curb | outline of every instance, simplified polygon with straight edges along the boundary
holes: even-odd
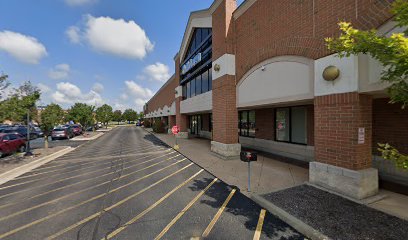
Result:
[[[280,208],[274,204],[268,201],[262,197],[258,195],[254,194],[255,195],[251,195],[251,199],[274,215],[291,226],[298,231],[307,237],[314,240],[329,240],[332,238],[330,238],[299,219],[293,216],[284,210]]]
[[[99,133],[89,138],[73,138],[69,140],[72,141],[87,141],[94,140],[102,136],[103,135],[105,134],[103,132],[99,132]]]
[[[0,175],[0,185],[1,185],[34,169],[39,167],[64,155],[76,149],[77,148],[68,147],[59,151],[34,161],[8,171]]]

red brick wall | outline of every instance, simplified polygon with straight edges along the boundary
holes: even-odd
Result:
[[[373,148],[373,153],[378,155],[379,154],[377,150],[378,146],[377,143],[388,143],[397,148],[401,153],[408,154],[408,109],[402,109],[400,104],[389,104],[389,99],[374,99],[373,102],[373,140],[372,144]]]
[[[237,130],[238,118],[238,112],[236,106],[236,81],[235,76],[225,75],[221,77],[213,80],[212,90],[213,98],[213,128],[214,136],[213,140],[219,142],[227,144],[233,144],[238,143],[238,134]],[[227,53],[233,53],[234,47],[231,40],[232,32],[232,28],[231,21],[233,12],[236,8],[236,0],[223,0],[212,16],[213,32],[213,54],[212,58],[213,62],[221,56]]]
[[[202,121],[202,130],[205,131],[209,131],[210,123],[209,118],[209,114],[203,114],[201,115]]]
[[[389,11],[391,0],[359,0],[357,7],[357,18],[356,15],[356,0],[350,0],[333,1],[325,0],[315,0],[313,9],[313,0],[258,0],[246,11],[234,21],[234,30],[236,46],[236,59],[237,79],[241,79],[243,75],[255,65],[265,60],[276,56],[287,55],[293,55],[302,56],[313,59],[317,59],[330,54],[325,45],[324,37],[335,36],[339,33],[337,22],[344,21],[352,22],[353,26],[362,29],[372,29],[378,27],[392,17]]]
[[[147,104],[148,107],[146,113],[152,112],[158,110],[156,109],[163,108],[166,104],[169,108],[171,106],[175,99],[175,89],[178,85],[178,83],[177,78],[174,77],[168,81],[171,81],[165,86],[152,98],[151,98]]]
[[[316,97],[314,106],[315,118],[315,157],[316,161],[347,168],[357,170],[371,167],[372,121],[372,96],[355,93],[345,93],[343,94],[338,94]],[[365,128],[365,144],[358,144],[358,129],[361,127]]]
[[[256,128],[255,137],[257,138],[269,140],[273,140],[275,139],[274,118],[274,109],[258,109],[254,111],[256,112],[255,113]]]

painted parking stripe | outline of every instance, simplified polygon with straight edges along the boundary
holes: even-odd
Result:
[[[263,224],[265,216],[266,210],[264,209],[263,208],[260,212],[259,218],[255,232],[253,239],[254,240],[259,240],[261,235]]]
[[[76,192],[70,193],[61,197],[48,201],[20,211],[14,212],[14,213],[7,216],[1,217],[0,216],[0,221],[3,221],[18,215],[28,212],[47,205],[52,204],[64,199],[75,195],[80,193],[85,192],[98,187],[102,186],[111,182],[111,180],[109,180],[104,182],[81,190]],[[116,180],[122,179],[124,178],[155,166],[166,161],[169,161],[166,159],[162,161],[149,166],[131,173],[124,175],[119,178],[113,179]],[[160,172],[185,160],[187,160],[185,158],[183,159],[178,161],[172,164],[162,168],[154,172],[155,173],[156,173]],[[139,181],[139,179],[137,179],[133,181],[129,183],[128,182],[129,185],[135,182]],[[122,186],[128,186],[126,185],[128,184]]]
[[[0,239],[10,236],[18,232],[38,224],[57,216],[74,209],[103,197],[124,187],[124,185],[120,187],[110,191],[108,193],[104,193],[96,196],[84,201],[67,208],[54,213],[42,218],[36,220],[32,222],[16,228],[8,232],[4,233],[0,235]],[[190,164],[183,168],[165,177],[146,188],[124,199],[123,199],[114,205],[113,204],[110,208],[114,206],[116,207],[133,198],[145,191],[174,175],[180,172],[190,166],[194,164],[190,162]],[[139,181],[148,177],[154,174],[154,172],[143,177],[138,179],[138,181]],[[126,184],[127,186],[131,184]],[[99,213],[96,214],[99,215]]]
[[[208,237],[208,236],[215,224],[218,220],[221,215],[225,209],[227,205],[235,193],[236,191],[236,189],[233,189],[230,193],[228,197],[226,199],[221,207],[217,212],[216,214],[203,233],[202,236],[203,237],[205,238]]]
[[[205,170],[203,169],[201,169],[201,170],[185,181],[169,192],[164,196],[142,212],[140,213],[135,217],[130,220],[125,224],[122,226],[118,228],[107,236],[107,239],[111,239],[124,230],[129,226],[137,221],[142,217],[153,209],[165,200],[175,192],[183,186],[189,182]]]
[[[11,193],[0,196],[0,199],[17,194],[18,193],[29,191],[34,189],[43,187],[55,184],[55,183],[59,183],[79,176],[91,174],[90,173],[89,171],[88,173],[75,176],[59,180],[58,181],[39,186],[37,186],[27,189],[11,192]],[[60,188],[56,188],[59,190],[69,186],[71,186],[89,181],[102,177],[112,174],[114,174],[113,172],[109,172],[95,177],[90,178],[68,185],[66,185]],[[160,157],[158,157],[133,165],[132,165],[122,169],[125,170],[130,169],[148,162],[155,160]],[[169,160],[173,159],[182,155],[179,154],[169,158],[167,159]],[[94,173],[99,171],[95,171],[91,173]],[[0,206],[0,209],[4,207]],[[48,192],[48,193],[53,191],[52,190]]]
[[[40,178],[36,179],[28,180],[23,182],[5,186],[0,188],[0,190],[2,190],[18,186],[24,185],[29,183],[38,182],[45,179],[48,179],[53,176],[58,176],[66,174],[64,173],[59,173],[61,174],[56,174]],[[112,168],[110,166],[99,169],[95,169],[97,170],[87,172],[77,175],[72,176],[64,179],[64,180],[71,179],[78,177],[87,175],[89,174],[107,170]],[[137,161],[141,160],[140,159],[136,159],[134,160],[128,161],[125,163],[131,163]],[[0,198],[1,199],[3,196],[0,197]],[[71,172],[66,172],[69,173]],[[79,170],[81,170],[80,168]]]
[[[113,205],[102,210],[104,211],[108,211],[119,206],[128,201],[132,199],[155,186],[169,178],[194,165],[194,163],[190,163],[190,164],[167,176],[145,188],[125,198]],[[85,218],[78,222],[54,234],[48,237],[47,236],[47,240],[54,239],[58,238],[58,237],[67,232],[98,217],[99,215],[100,217],[100,212],[98,212],[86,218]]]
[[[56,174],[47,175],[46,179],[47,178],[58,175],[71,173],[80,171],[97,167],[99,167],[107,165],[112,165],[112,162],[108,160],[101,163],[94,162],[91,166],[89,166],[83,167],[83,168],[66,171]],[[20,177],[13,180],[17,180],[24,179],[41,175],[45,174],[54,173],[62,170],[66,170],[68,167],[67,168],[57,169],[49,171],[42,172]],[[80,166],[73,163],[71,164],[74,165],[69,167],[71,168]],[[138,160],[144,159],[145,158],[149,156],[147,156],[145,157],[139,158]],[[119,159],[124,157],[119,157],[116,161],[116,162],[121,160]],[[125,161],[125,163],[129,163],[133,161]],[[91,163],[89,163],[85,165],[89,165]]]
[[[155,240],[161,239],[168,230],[183,216],[186,211],[188,211],[195,202],[218,180],[218,178],[216,178],[204,189],[192,200],[187,204],[185,208],[179,212],[175,218],[173,218],[171,222],[155,237]]]
[[[66,170],[72,168],[80,167],[89,165],[94,166],[99,166],[111,163],[111,159],[113,159],[126,158],[127,156],[122,155],[120,156],[107,156],[92,158],[92,160],[84,162],[76,162],[66,163],[61,166],[55,166],[44,168],[36,169],[32,171],[33,174],[23,176],[15,178],[15,180],[17,180],[36,176],[49,173],[56,172],[62,170]],[[140,160],[151,156],[153,155],[150,155],[142,154],[146,156],[138,159]],[[98,158],[100,159],[102,160],[98,160]],[[42,171],[45,170],[47,171]]]

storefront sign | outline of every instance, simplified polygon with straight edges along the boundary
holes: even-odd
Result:
[[[365,142],[365,128],[359,128],[358,131],[358,144],[364,144]]]
[[[199,53],[196,55],[188,61],[182,66],[182,74],[185,74],[187,72],[196,65],[202,60],[201,53]]]

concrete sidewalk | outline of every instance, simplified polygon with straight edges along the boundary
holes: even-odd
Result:
[[[248,196],[251,194],[247,191],[248,171],[248,165],[240,160],[223,160],[212,154],[210,150],[210,141],[206,139],[195,138],[191,139],[177,139],[178,143],[180,147],[179,151],[187,157],[227,183],[239,187],[242,193]],[[308,169],[283,162],[272,159],[262,155],[258,155],[258,162],[251,162],[251,193],[262,194],[300,185],[308,180]],[[156,134],[154,135],[170,146],[174,146],[175,140],[173,135],[165,134]]]
[[[258,161],[251,163],[251,192],[247,192],[247,172],[248,168],[247,164],[238,160],[224,160],[217,157],[210,152],[210,141],[206,139],[193,138],[191,139],[177,139],[180,148],[180,152],[207,170],[227,183],[236,186],[241,189],[242,193],[248,196],[255,195],[262,195],[301,185],[308,181],[308,169],[273,159],[262,155],[258,155]],[[363,204],[386,213],[408,221],[408,213],[407,209],[408,203],[408,196],[380,189],[381,198],[379,198],[375,201],[371,201]],[[158,134],[154,133],[155,136],[170,146],[174,146],[175,142],[174,136],[169,134]]]

